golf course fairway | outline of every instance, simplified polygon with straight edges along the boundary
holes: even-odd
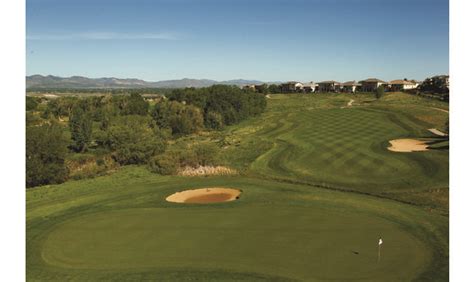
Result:
[[[315,96],[273,95],[268,100],[267,110],[260,116],[221,131],[193,137],[181,142],[221,142],[219,157],[226,166],[239,171],[239,175],[198,177],[167,176],[151,173],[146,166],[124,166],[107,175],[29,189],[26,195],[27,263],[27,280],[36,281],[144,281],[435,281],[447,281],[449,276],[448,157],[447,141],[430,133],[428,128],[441,128],[448,114],[429,108],[443,104],[403,94],[391,94],[374,103],[368,95],[322,95]],[[189,190],[205,190],[210,187],[229,188],[239,192],[232,201],[210,203],[170,202],[165,199],[176,193]],[[427,151],[409,153],[393,152],[387,149],[390,139],[423,138],[438,142]],[[342,108],[352,99],[352,108]],[[384,239],[379,254],[379,237]]]

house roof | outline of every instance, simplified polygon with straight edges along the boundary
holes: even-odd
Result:
[[[359,81],[360,83],[367,82],[378,82],[387,84],[386,83],[388,82],[375,78],[369,78],[361,81]]]
[[[314,87],[318,86],[318,83],[310,82],[309,83],[305,83],[304,82],[303,87]]]
[[[412,85],[416,84],[415,82],[411,81],[404,80],[398,79],[400,80],[396,80],[390,81],[390,84],[395,84],[408,85]]]
[[[318,83],[320,84],[340,84],[342,83],[332,80],[328,80],[330,81],[324,81]]]
[[[348,81],[341,84],[344,86],[360,86],[360,83],[356,83],[356,81],[352,80],[354,81]]]

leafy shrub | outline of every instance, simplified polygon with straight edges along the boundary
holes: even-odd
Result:
[[[380,85],[376,90],[375,95],[377,99],[379,99],[384,95],[385,89],[383,85]]]
[[[39,185],[54,184],[63,182],[67,179],[68,171],[65,165],[65,159],[67,152],[67,140],[64,138],[62,128],[58,125],[54,123],[35,126],[27,127],[26,132],[26,186],[31,187]]]
[[[148,166],[151,172],[157,173],[163,175],[171,175],[176,173],[179,166],[179,161],[174,154],[169,153],[165,153],[160,155],[152,157],[148,164]]]
[[[107,130],[103,140],[100,141],[113,152],[112,155],[115,160],[122,165],[131,164],[142,164],[147,163],[150,158],[164,151],[165,145],[163,134],[155,127],[152,121],[149,117],[135,115],[121,116],[115,118]]]
[[[31,111],[36,109],[38,105],[37,99],[33,97],[27,96],[26,99],[26,111]]]
[[[158,127],[163,128],[167,128],[171,129],[173,135],[184,135],[198,132],[200,130],[204,127],[204,123],[202,113],[200,109],[194,106],[187,105],[174,101],[169,102],[164,102],[156,104],[154,109],[152,113],[152,116],[156,123]]]
[[[192,146],[188,146],[182,147],[178,146],[152,158],[148,164],[150,171],[164,175],[174,174],[181,168],[188,167],[209,166],[216,165],[217,163],[218,146],[213,143],[199,143]]]
[[[69,125],[73,142],[72,148],[77,152],[82,152],[86,151],[91,140],[92,134],[92,126],[93,122],[92,117],[89,112],[86,111],[85,107],[85,103],[76,103],[71,112],[69,123]]]
[[[218,151],[218,147],[216,144],[212,143],[200,143],[198,144],[197,144],[192,147],[192,151],[194,154],[196,162],[195,166],[198,165],[204,166],[215,165],[216,163]]]
[[[110,156],[106,157],[97,157],[91,154],[75,154],[66,161],[66,165],[68,169],[70,178],[75,180],[94,177],[98,176],[103,175],[108,171],[116,167],[116,164]]]
[[[188,105],[193,105],[199,108],[204,113],[215,113],[220,114],[224,125],[234,124],[249,117],[258,115],[264,111],[267,102],[264,94],[246,91],[243,90],[235,86],[219,85],[214,85],[210,87],[200,88],[176,89],[171,94],[167,95],[170,101],[184,102]],[[214,124],[207,121],[206,126],[212,125]]]
[[[216,112],[211,111],[206,114],[205,121],[205,126],[208,128],[218,130],[222,129],[224,125],[224,121],[223,120],[222,115]]]

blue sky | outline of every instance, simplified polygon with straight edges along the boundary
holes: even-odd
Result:
[[[449,70],[449,0],[222,0],[27,0],[26,58],[28,75],[37,74],[67,76],[138,78],[150,81],[186,78],[204,78],[222,80],[241,78],[268,81],[318,81],[332,79],[342,81],[375,77],[388,80],[402,78],[422,79],[435,74],[447,74]]]

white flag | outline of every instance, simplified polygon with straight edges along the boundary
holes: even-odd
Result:
[[[382,238],[379,238],[379,240],[378,244],[381,245],[383,244]]]

